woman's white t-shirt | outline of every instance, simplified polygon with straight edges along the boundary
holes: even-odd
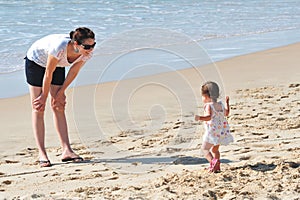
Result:
[[[70,39],[69,35],[65,34],[54,34],[43,37],[35,42],[34,42],[27,52],[27,58],[30,60],[43,67],[46,67],[47,63],[48,56],[49,54],[53,56],[58,59],[58,63],[57,66],[62,67],[64,67],[72,65],[80,61],[86,61],[91,58],[92,54],[85,56],[82,55],[76,59],[73,63],[69,63],[67,57],[67,46],[71,39]]]

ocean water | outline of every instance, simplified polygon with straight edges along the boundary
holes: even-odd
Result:
[[[94,51],[94,56],[83,69],[82,77],[78,79],[75,85],[88,84],[123,79],[185,68],[208,63],[240,55],[294,43],[300,41],[300,0],[254,0],[250,1],[238,0],[167,0],[163,1],[153,0],[131,0],[127,1],[115,0],[110,1],[92,0],[72,0],[68,1],[52,0],[14,0],[10,1],[0,0],[0,61],[0,98],[22,95],[28,92],[24,79],[24,63],[23,59],[29,46],[36,40],[45,35],[55,33],[67,33],[79,26],[86,26],[92,29],[96,35],[97,46]],[[10,88],[2,87],[9,84]]]

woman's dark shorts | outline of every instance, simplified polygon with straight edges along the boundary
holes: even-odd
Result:
[[[29,84],[33,86],[42,87],[43,83],[43,79],[45,72],[45,68],[41,66],[30,60],[26,57],[25,60],[25,72],[28,85]],[[54,85],[63,85],[63,84],[65,80],[65,68],[63,67],[56,67],[55,71],[53,73],[51,84]]]

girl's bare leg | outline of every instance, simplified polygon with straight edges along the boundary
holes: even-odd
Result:
[[[209,162],[211,162],[214,157],[213,156],[211,152],[210,151],[210,150],[213,146],[214,145],[206,142],[203,142],[201,149],[205,157],[208,161]]]
[[[219,145],[214,146],[213,144],[208,143],[204,142],[201,147],[205,157],[210,162],[210,166],[209,171],[211,172],[215,172],[220,171],[220,160],[219,162],[220,156],[219,149]]]
[[[213,146],[211,150],[213,157],[217,159],[220,159],[219,145],[215,145],[217,146]]]
[[[220,164],[221,164],[220,162],[220,158],[219,145],[215,145],[217,146],[213,146],[211,150],[212,151],[212,155],[213,155],[216,160],[217,158],[217,161],[214,168],[214,172],[216,172],[221,171]]]

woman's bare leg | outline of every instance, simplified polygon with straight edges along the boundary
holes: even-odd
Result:
[[[59,105],[55,104],[55,102],[54,98],[60,88],[60,86],[55,85],[51,85],[50,93],[52,97],[51,101],[51,105],[53,112],[53,118],[54,122],[57,132],[58,133],[62,148],[62,159],[67,158],[71,158],[78,157],[78,155],[74,153],[71,147],[68,135],[68,130],[66,117],[65,112],[65,106],[63,105]]]
[[[32,124],[34,134],[35,138],[39,153],[39,159],[45,161],[49,160],[45,149],[45,135],[44,116],[44,111],[37,111],[32,104]],[[34,100],[41,94],[42,90],[42,88],[29,85],[30,94],[31,98],[31,102],[33,103]]]

